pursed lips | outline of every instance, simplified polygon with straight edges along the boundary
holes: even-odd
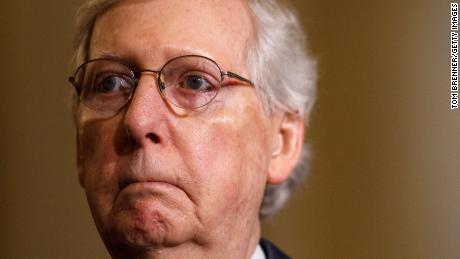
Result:
[[[168,187],[177,188],[181,189],[178,186],[167,182],[161,181],[133,181],[125,184],[120,190],[126,189],[129,188],[141,188],[145,187],[146,188],[157,186],[162,187],[160,186]]]
[[[119,182],[119,190],[117,196],[124,191],[129,190],[137,190],[162,189],[174,189],[182,191],[189,199],[193,201],[190,196],[188,192],[181,186],[177,184],[169,179],[161,179],[153,177],[143,179],[141,178],[138,179],[130,177],[132,178],[125,178]]]
[[[149,188],[147,187],[162,186],[176,188],[183,190],[179,186],[169,181],[162,180],[158,179],[129,179],[122,181],[119,185],[119,190],[122,191],[127,188],[135,188],[133,187],[140,188],[144,187]]]

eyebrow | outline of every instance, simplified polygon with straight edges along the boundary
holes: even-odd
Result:
[[[165,52],[164,59],[163,63],[168,61],[174,58],[179,56],[190,55],[198,55],[210,58],[220,64],[218,58],[215,57],[208,52],[202,49],[193,49],[181,48],[181,49],[170,46],[166,46],[163,50]],[[140,62],[135,56],[121,55],[115,52],[103,50],[98,52],[93,59],[102,58],[107,58],[114,59],[120,61],[133,68],[137,69],[141,69]]]
[[[101,51],[101,53],[94,58],[96,59],[103,58],[107,58],[116,60],[126,64],[130,66],[130,67],[134,65],[135,62],[132,61],[135,61],[131,58],[123,56],[124,55],[119,55],[113,52],[105,51]]]

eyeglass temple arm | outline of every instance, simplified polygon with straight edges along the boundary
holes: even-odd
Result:
[[[75,76],[70,76],[68,79],[69,83],[70,82],[77,92],[78,95],[80,95],[81,91],[82,90],[78,88],[75,84],[75,80],[76,80]]]
[[[242,81],[243,81],[251,85],[252,86],[254,86],[254,83],[252,81],[245,78],[237,74],[230,71],[228,71],[223,73],[224,76],[228,76],[239,80]]]

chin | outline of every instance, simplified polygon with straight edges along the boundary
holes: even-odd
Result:
[[[154,204],[149,204],[149,206],[141,206],[141,208],[134,208],[118,211],[111,215],[107,233],[103,238],[107,246],[125,247],[137,250],[144,250],[149,249],[171,247],[179,245],[186,242],[192,238],[190,224],[184,221],[184,217],[172,213],[166,208],[159,206],[154,206]]]

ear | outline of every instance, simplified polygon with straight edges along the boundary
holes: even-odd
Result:
[[[304,122],[302,117],[297,114],[289,113],[285,113],[277,124],[275,131],[275,138],[272,156],[270,160],[267,182],[270,184],[279,184],[285,181],[293,171],[294,168],[301,154],[304,134]]]

